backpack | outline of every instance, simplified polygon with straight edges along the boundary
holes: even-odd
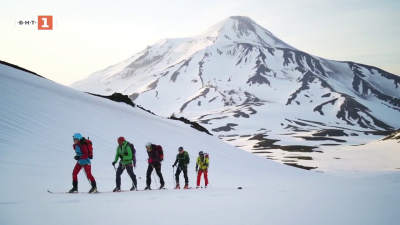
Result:
[[[186,152],[187,156],[187,160],[186,164],[189,164],[190,162],[190,157],[188,152]]]
[[[82,136],[81,143],[81,144],[85,144],[87,146],[88,152],[88,157],[89,159],[93,159],[93,150],[92,143],[89,139],[89,136],[88,139],[86,139],[83,137]]]
[[[156,149],[158,152],[159,158],[161,163],[162,160],[163,162],[164,157],[163,159],[163,149],[161,145],[157,145],[156,148]]]
[[[129,142],[127,142],[127,147],[128,145],[131,149],[132,153],[132,158],[134,167],[136,167],[136,149],[135,149],[133,144]]]

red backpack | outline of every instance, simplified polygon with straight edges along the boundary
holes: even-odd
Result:
[[[88,152],[88,157],[89,159],[93,159],[93,151],[92,142],[89,140],[89,136],[88,139],[85,139],[84,136],[81,140],[81,144],[85,144],[87,146]]]

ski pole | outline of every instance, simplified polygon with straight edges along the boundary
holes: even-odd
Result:
[[[158,186],[155,175],[154,174],[154,169],[153,171],[152,174],[153,172],[153,177],[156,184],[157,190],[158,188]],[[153,168],[155,169],[154,166]]]
[[[83,165],[81,165],[81,167],[83,170],[90,185],[91,187],[92,185],[92,184],[87,175],[85,169]]]
[[[172,182],[174,185],[174,172],[175,174],[174,170],[175,166],[173,166],[173,182]]]

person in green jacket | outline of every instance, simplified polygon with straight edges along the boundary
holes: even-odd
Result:
[[[118,168],[116,171],[116,187],[113,191],[113,192],[117,192],[121,191],[121,175],[125,169],[125,167],[127,171],[132,180],[133,184],[132,189],[131,187],[130,191],[137,190],[137,183],[136,176],[133,171],[133,154],[132,150],[128,144],[124,137],[119,137],[118,140],[118,146],[116,150],[115,160],[111,163],[114,167],[120,157],[120,160]]]
[[[184,176],[185,180],[185,184],[184,189],[188,189],[188,182],[189,182],[187,174],[187,165],[189,164],[190,160],[189,154],[185,151],[184,151],[183,147],[179,147],[178,149],[179,153],[177,155],[175,163],[171,166],[174,167],[175,167],[178,162],[178,165],[177,170],[175,174],[176,181],[176,185],[175,189],[180,189],[179,178],[181,171],[183,171]]]

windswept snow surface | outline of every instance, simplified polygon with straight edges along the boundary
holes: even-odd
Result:
[[[169,225],[244,224],[398,224],[400,217],[398,210],[400,206],[400,177],[398,173],[375,174],[356,178],[337,177],[298,169],[267,160],[231,146],[216,138],[197,131],[180,122],[161,118],[124,104],[98,98],[0,64],[0,224],[58,224],[164,224]],[[68,191],[71,187],[71,175],[74,164],[72,145],[72,135],[76,132],[80,132],[94,142],[94,158],[92,162],[92,172],[97,181],[99,191],[111,191],[115,186],[115,171],[111,164],[114,158],[117,137],[122,136],[135,144],[137,150],[138,166],[135,172],[138,177],[138,188],[143,189],[145,185],[146,155],[143,145],[149,141],[162,145],[166,151],[162,170],[168,190],[93,194],[50,194],[46,191]],[[191,156],[189,171],[190,186],[195,187],[195,161],[197,152],[201,150],[210,153],[210,177],[211,189],[173,190],[173,172],[171,167],[179,146],[183,146]],[[90,188],[83,171],[79,175],[79,191],[86,192]],[[129,189],[131,183],[125,171],[122,177],[122,189]]]

